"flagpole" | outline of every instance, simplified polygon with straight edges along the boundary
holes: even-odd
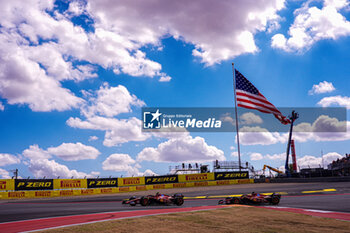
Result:
[[[235,111],[235,115],[236,121],[235,119],[236,124],[237,140],[238,160],[239,158],[239,171],[241,171],[241,164],[240,151],[239,136],[238,119],[237,112],[237,108],[236,91],[236,79],[235,74],[234,63],[232,63],[233,76],[234,84],[233,88],[234,90],[234,95]]]

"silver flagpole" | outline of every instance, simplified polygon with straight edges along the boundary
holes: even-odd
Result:
[[[236,91],[236,79],[235,74],[234,63],[232,63],[233,76],[234,84],[233,88],[234,90],[234,95],[235,111],[235,116],[237,137],[237,148],[238,152],[239,166],[239,170],[241,173],[241,164],[240,151],[239,136],[238,119],[237,108]]]

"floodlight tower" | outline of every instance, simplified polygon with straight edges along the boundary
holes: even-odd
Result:
[[[289,164],[289,155],[291,142],[292,136],[293,124],[295,120],[299,118],[299,114],[293,110],[291,115],[289,117],[290,121],[291,119],[291,124],[290,129],[288,142],[286,154],[286,155],[285,172],[288,178],[289,177],[291,176],[289,167],[288,162]]]
[[[13,170],[10,170],[10,172],[13,172],[14,176],[13,174],[12,180],[13,178],[16,179],[18,178],[18,169],[17,168]]]

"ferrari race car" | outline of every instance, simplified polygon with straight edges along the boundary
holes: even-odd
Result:
[[[253,192],[252,194],[243,195],[239,197],[228,197],[224,200],[220,200],[218,204],[261,204],[265,203],[275,205],[279,204],[281,197],[281,195],[279,194],[274,193],[270,195],[265,195]]]
[[[143,206],[158,204],[170,205],[173,204],[179,206],[181,206],[184,202],[184,196],[181,194],[177,194],[171,195],[173,196],[157,193],[158,194],[154,195],[143,196],[139,198],[135,197],[134,196],[128,199],[124,200],[123,200],[122,204],[128,204],[132,206],[134,206],[137,204],[139,204]]]

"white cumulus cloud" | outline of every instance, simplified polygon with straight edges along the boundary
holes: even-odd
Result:
[[[265,159],[274,160],[285,160],[286,156],[286,153],[272,154],[267,154],[263,155],[262,153],[256,152],[253,152],[249,153],[250,158],[252,161],[259,160],[264,160],[262,159],[267,160]]]
[[[120,171],[125,171],[130,170],[136,168],[134,167],[136,162],[134,159],[133,159],[127,154],[112,154],[102,163],[103,167],[102,166],[103,170]]]
[[[294,11],[295,18],[293,23],[288,32],[290,38],[286,38],[283,34],[277,34],[272,37],[271,44],[272,47],[281,49],[289,52],[296,51],[301,52],[307,50],[316,42],[325,39],[330,39],[335,40],[341,37],[350,35],[350,23],[340,12],[349,5],[348,1],[341,0],[339,1],[334,1],[324,0],[323,5],[321,9],[316,6],[309,6],[314,1],[308,1],[300,8]]]
[[[25,157],[31,160],[38,160],[47,159],[51,158],[51,155],[46,151],[42,149],[37,145],[35,144],[36,145],[32,145],[27,149],[25,149],[22,153]]]
[[[0,33],[0,44],[5,45],[0,47],[0,96],[6,99],[8,104],[28,104],[33,111],[50,111],[55,110],[62,111],[77,107],[84,101],[80,98],[76,97],[70,90],[63,88],[59,82],[50,76],[42,69],[38,63],[28,58],[28,57],[22,49],[16,48],[8,40],[12,41],[14,38],[6,38],[6,35]]]
[[[350,121],[341,121],[334,117],[330,117],[326,115],[320,115],[314,122],[310,123],[302,122],[294,126],[293,131],[293,139],[299,142],[318,141],[343,141],[350,140]],[[252,127],[245,126],[240,129],[240,143],[244,145],[270,145],[280,143],[287,143],[289,133],[269,132],[267,129],[259,127],[260,126]],[[237,142],[237,136],[236,139]]]
[[[121,113],[126,113],[131,112],[131,106],[136,106],[140,107],[145,105],[145,103],[137,98],[135,95],[130,94],[126,87],[119,85],[116,87],[109,87],[108,83],[104,83],[95,93],[96,97],[90,97],[88,104],[82,108],[82,114],[88,117],[99,115],[109,117],[113,117]]]
[[[29,171],[33,174],[35,178],[41,178],[45,176],[47,178],[56,178],[59,176],[62,178],[71,178],[72,176],[75,178],[94,177],[97,173],[96,172],[92,172],[89,174],[75,170],[76,169],[71,170],[65,165],[59,163],[52,159],[52,155],[56,154],[67,160],[73,161],[78,159],[71,159],[71,157],[79,157],[79,159],[85,159],[87,158],[81,155],[75,155],[79,151],[83,153],[91,153],[91,148],[81,144],[81,143],[73,144],[75,143],[64,143],[57,147],[52,147],[47,150],[42,149],[37,145],[32,145],[27,149],[25,149],[22,153],[23,156],[29,160],[23,162],[28,165]]]
[[[266,154],[264,157],[271,160],[285,160],[286,158],[286,153],[282,153],[278,154],[274,154],[270,155],[271,154]]]
[[[162,76],[159,80],[159,82],[170,82],[172,78],[169,76]]]
[[[331,82],[323,81],[318,84],[314,84],[312,88],[309,92],[309,95],[318,94],[327,93],[331,92],[335,90],[335,88]]]
[[[310,155],[306,155],[302,157],[297,159],[297,163],[298,167],[303,168],[316,168],[325,166],[325,167],[334,160],[335,160],[342,157],[339,153],[335,152],[331,152],[324,155],[322,156],[324,157],[318,157]]]
[[[170,35],[177,39],[193,44],[195,48],[192,53],[196,57],[200,58],[202,62],[211,65],[234,57],[246,53],[253,53],[259,51],[254,40],[254,34],[260,31],[264,31],[270,28],[270,24],[276,27],[280,18],[276,13],[284,7],[284,0],[269,1],[257,0],[253,2],[241,0],[235,1],[224,0],[215,2],[208,0],[194,0],[189,2],[184,0],[172,1],[157,0],[149,2],[139,0],[135,1],[123,1],[104,0],[100,1],[90,1],[88,5],[88,11],[96,20],[96,25],[122,35],[127,38],[131,38],[141,44],[150,44],[159,45],[162,37]]]
[[[157,148],[149,147],[144,148],[137,156],[137,161],[142,161],[165,162],[199,162],[212,161],[217,159],[220,160],[226,160],[223,151],[213,146],[208,145],[203,138],[199,137],[185,136],[184,137],[174,138],[169,139],[169,140],[159,144]]]
[[[107,147],[116,146],[131,141],[144,141],[153,135],[150,134],[146,134],[141,131],[142,121],[134,117],[126,119],[121,119],[113,118],[122,113],[127,113],[132,112],[132,106],[140,107],[145,105],[145,103],[129,92],[126,87],[120,85],[116,87],[111,87],[105,82],[100,88],[100,89],[94,92],[83,91],[83,95],[90,99],[81,108],[81,113],[85,119],[82,119],[78,117],[74,118],[72,117],[68,119],[66,124],[74,128],[105,131],[105,135],[103,143]]]
[[[251,112],[246,113],[242,114],[239,118],[241,122],[241,124],[247,124],[245,125],[252,124],[259,124],[263,123],[263,121],[260,116],[257,115]]]
[[[13,164],[17,164],[20,163],[20,159],[16,156],[11,154],[4,153],[0,153],[0,166],[5,166]]]
[[[0,179],[11,179],[10,173],[7,171],[1,168],[0,169]]]
[[[278,22],[280,18],[276,13],[284,7],[284,0],[274,0],[270,1],[260,0],[252,2],[241,0],[232,2],[228,0],[214,2],[207,0],[201,1],[197,0],[189,2],[184,0],[176,1],[168,1],[158,0],[150,2],[140,1],[133,2],[120,0],[116,1],[108,0],[83,2],[79,1],[71,1],[67,10],[63,12],[56,8],[54,1],[28,0],[24,2],[19,0],[0,1],[1,14],[0,19],[0,96],[7,100],[7,104],[22,104],[27,105],[34,111],[66,111],[80,106],[85,102],[68,89],[63,87],[61,82],[65,80],[72,80],[76,82],[97,77],[97,66],[111,70],[116,74],[122,73],[133,76],[160,77],[159,81],[167,82],[171,80],[170,76],[163,72],[161,64],[147,58],[147,54],[141,50],[146,46],[162,48],[161,40],[169,35],[177,39],[195,45],[192,54],[207,65],[212,65],[245,53],[254,53],[259,50],[255,43],[254,36],[257,32],[278,28]],[[73,23],[71,17],[83,15],[89,19],[91,30]],[[94,111],[104,111],[99,104]],[[211,9],[209,14],[203,14],[207,9]]]
[[[89,159],[96,159],[100,153],[96,148],[82,144],[83,143],[77,142],[79,143],[62,143],[60,146],[56,147],[48,147],[47,152],[60,158],[67,161],[75,161]]]
[[[119,154],[115,153],[117,154],[111,154],[102,164],[102,169],[105,170],[119,172],[126,172],[127,176],[142,176],[157,175],[152,170],[148,169],[144,172],[140,172],[138,169],[142,167],[133,159],[127,154]]]
[[[85,129],[89,129],[105,131],[105,136],[103,144],[109,147],[114,146],[131,141],[144,141],[152,136],[151,134],[143,133],[141,132],[142,121],[134,117],[127,119],[120,119],[101,117],[94,117],[88,118],[85,122],[79,118],[72,118],[72,117],[67,120],[67,124],[72,127],[76,128]]]
[[[0,1],[1,14],[0,19],[0,96],[7,100],[7,104],[26,104],[34,111],[51,111],[55,110],[62,111],[78,107],[83,103],[82,99],[76,96],[68,89],[62,87],[61,81],[72,80],[76,82],[97,77],[96,69],[98,65],[106,69],[111,69],[118,73],[122,72],[134,76],[162,77],[167,75],[161,71],[161,64],[147,59],[146,54],[139,49],[146,44],[122,30],[112,30],[111,25],[104,27],[98,25],[98,19],[91,18],[92,25],[94,30],[88,31],[72,22],[70,18],[72,14],[78,16],[83,13],[92,17],[85,9],[86,4],[71,2],[67,12],[62,14],[55,8],[54,1],[29,0],[24,2],[19,0],[12,1]]]
[[[262,160],[263,159],[263,155],[260,153],[258,153],[254,152],[256,153],[251,153],[250,156],[250,160],[254,161],[258,160]]]
[[[331,117],[324,115],[320,115],[312,124],[308,123],[301,123],[296,125],[294,129],[293,138],[299,142],[314,141],[344,141],[350,139],[350,121],[340,121],[336,118]],[[287,133],[283,136],[287,137]]]
[[[317,104],[323,107],[328,107],[334,105],[342,106],[343,107],[347,107],[345,108],[350,109],[350,97],[337,95],[338,96],[334,96],[326,97],[322,98]]]
[[[233,151],[232,153],[231,151],[231,156],[234,157],[238,157],[238,151]]]
[[[91,141],[93,141],[98,140],[98,137],[96,136],[90,136],[88,140]]]
[[[260,126],[252,127],[245,126],[240,129],[239,137],[240,139],[240,143],[244,145],[269,145],[279,143],[283,143],[287,141],[287,138],[281,135],[280,133],[276,132],[269,132],[267,129],[259,127]],[[236,137],[236,142],[237,140],[237,135]]]
[[[31,160],[50,159],[54,155],[64,160],[69,161],[75,161],[89,159],[96,159],[100,153],[95,147],[89,146],[83,144],[79,142],[75,143],[63,143],[56,147],[50,147],[46,150],[42,149],[37,145],[32,145],[27,149],[24,150],[22,154],[27,158]]]
[[[76,178],[93,177],[93,174],[89,174],[82,172],[80,172],[74,169],[73,170],[69,169],[66,165],[60,164],[53,160],[43,159],[34,159],[36,160],[31,159],[29,165],[29,169],[34,176],[36,178],[40,178],[44,177],[49,178],[57,178],[58,176],[61,178],[69,178],[73,177]]]
[[[223,114],[221,117],[220,115],[220,120],[223,122],[227,122],[233,125],[236,123],[235,119],[232,117],[230,113],[227,113]]]

